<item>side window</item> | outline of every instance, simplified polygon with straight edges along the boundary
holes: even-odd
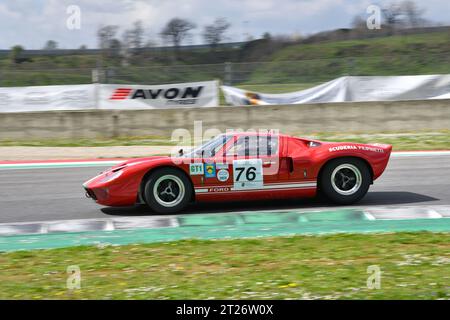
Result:
[[[249,156],[253,157],[266,156],[270,156],[278,154],[278,136],[258,136],[240,136],[237,140],[226,152],[226,156]]]
[[[248,147],[246,145],[250,144],[249,143],[249,137],[247,136],[240,136],[230,148],[226,151],[226,155],[229,156],[244,156],[245,154],[246,148],[248,151]]]
[[[215,156],[225,145],[230,138],[230,136],[228,136],[228,137],[224,135],[219,141],[218,139],[218,143],[211,148],[210,152],[210,156]]]
[[[265,136],[259,136],[258,143],[259,150],[258,151],[260,155],[265,156],[270,156],[277,155],[278,153],[279,145],[278,140],[278,136],[276,135],[269,135]]]

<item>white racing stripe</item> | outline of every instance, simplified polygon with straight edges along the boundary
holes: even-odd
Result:
[[[292,183],[288,184],[282,183],[266,184],[262,188],[246,189],[241,189],[237,190],[233,187],[225,186],[213,186],[205,188],[204,187],[200,188],[195,188],[195,193],[224,193],[248,191],[276,190],[300,189],[316,188],[317,184],[316,182],[305,182],[301,183]],[[220,189],[226,189],[226,191],[208,191],[215,188]]]

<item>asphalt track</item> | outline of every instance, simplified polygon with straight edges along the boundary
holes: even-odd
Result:
[[[0,170],[0,223],[79,219],[134,217],[148,216],[153,214],[144,208],[103,208],[85,197],[81,184],[105,168],[98,167],[82,167],[84,168],[19,169]],[[450,155],[441,155],[437,156],[403,157],[393,157],[382,177],[376,181],[365,198],[354,207],[384,207],[389,206],[398,207],[450,205]],[[297,200],[281,200],[277,201],[217,204],[193,204],[185,210],[183,214],[251,211],[265,210],[326,208],[331,210],[340,208],[334,207],[319,199],[301,199]]]

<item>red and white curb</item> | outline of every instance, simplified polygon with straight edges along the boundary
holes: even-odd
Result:
[[[161,216],[132,217],[88,219],[45,221],[27,222],[5,223],[0,223],[0,236],[31,235],[57,233],[99,231],[130,230],[143,228],[147,229],[164,228],[173,228],[180,227],[180,220],[187,216],[182,214],[181,215]],[[275,213],[279,214],[289,212],[295,212],[301,215],[327,212],[331,211],[354,210],[362,213],[367,221],[384,220],[400,220],[433,219],[450,218],[450,206],[438,206],[416,206],[394,207],[369,207],[361,208],[357,207],[337,208],[291,209],[278,210],[246,211],[194,215],[190,214],[189,216],[214,217],[218,215],[236,216],[240,216],[243,222],[242,217],[248,214],[252,216],[257,213],[263,215],[269,213]]]
[[[128,230],[139,228],[154,228],[177,227],[179,226],[178,220],[173,216],[152,216],[150,217],[137,217],[93,219],[62,220],[48,221],[25,222],[9,223],[4,223],[0,224],[0,236],[5,236],[31,234],[43,234],[54,233],[77,232],[100,231]]]

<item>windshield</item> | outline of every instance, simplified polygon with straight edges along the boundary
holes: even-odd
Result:
[[[218,151],[227,143],[232,136],[222,134],[208,141],[202,145],[196,148],[184,156],[194,158],[197,157],[211,157],[215,156]]]

